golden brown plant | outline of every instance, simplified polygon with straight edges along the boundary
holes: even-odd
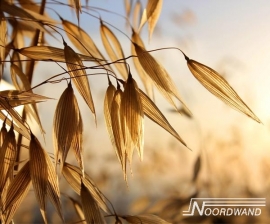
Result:
[[[0,91],[0,118],[3,122],[0,134],[0,223],[11,223],[23,201],[32,187],[44,223],[51,222],[47,200],[51,201],[62,223],[70,223],[64,218],[65,206],[62,206],[62,192],[58,182],[61,177],[67,181],[69,187],[80,196],[78,200],[71,198],[80,223],[105,223],[108,217],[113,217],[116,223],[169,223],[155,214],[119,215],[113,205],[87,173],[86,168],[87,161],[83,153],[83,122],[84,118],[81,114],[79,101],[77,97],[78,93],[84,100],[94,117],[96,125],[98,121],[92,92],[94,88],[90,88],[89,76],[107,77],[108,86],[104,96],[104,117],[110,140],[122,169],[124,180],[128,183],[127,162],[132,169],[133,150],[137,150],[141,161],[144,157],[144,121],[146,116],[173,136],[187,149],[187,145],[161,111],[153,100],[153,89],[157,89],[176,111],[181,111],[191,117],[191,112],[182,98],[176,85],[164,66],[153,57],[151,51],[147,51],[141,34],[143,25],[148,23],[149,42],[161,13],[163,0],[148,0],[145,8],[141,14],[143,4],[138,0],[134,5],[132,0],[125,0],[126,18],[128,30],[132,31],[131,36],[117,28],[111,21],[104,20],[100,13],[108,10],[89,6],[88,1],[74,0],[64,1],[2,0],[0,4],[0,80],[3,79],[3,73],[9,71],[14,89]],[[227,81],[211,68],[187,57],[179,48],[183,54],[191,72],[207,90],[233,108],[245,114],[260,123],[260,119],[253,113]],[[53,128],[54,154],[52,155],[43,147],[35,130],[35,122],[46,139],[42,117],[43,111],[39,111],[38,104],[52,99],[37,93],[39,87],[50,84],[55,86],[62,81],[68,84],[60,97],[55,96],[57,103],[54,113],[54,118],[49,117],[45,118],[53,120]],[[89,34],[80,24],[82,14],[96,20],[100,28],[101,43],[104,49],[99,48]],[[52,9],[54,4],[64,7],[68,7],[75,11],[77,20],[72,23]],[[58,66],[63,72],[50,74],[47,79],[38,74],[36,68],[38,64]],[[118,31],[130,41],[131,49],[127,54],[120,37],[114,30]],[[193,182],[197,180],[201,165],[201,157],[197,158],[193,174]],[[48,38],[54,38],[64,43],[56,47],[47,42]],[[67,157],[71,148],[78,166],[71,164],[72,156]],[[22,160],[20,156],[22,150],[27,152],[27,160]],[[138,77],[142,80],[145,91],[139,86]],[[128,64],[131,57],[136,71]],[[17,106],[23,106],[23,113],[18,112]],[[100,82],[92,82],[91,87],[100,85]],[[52,14],[58,16],[59,21],[52,19]],[[107,52],[108,58],[102,54],[103,50]],[[33,118],[34,124],[29,123],[29,118]],[[34,85],[37,77],[40,81]],[[86,128],[98,128],[85,125]],[[182,109],[178,109],[179,102]],[[74,92],[72,84],[76,87]],[[172,50],[176,48],[167,47]]]

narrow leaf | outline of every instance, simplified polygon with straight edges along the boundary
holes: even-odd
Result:
[[[209,91],[214,95],[233,108],[245,114],[251,118],[259,123],[261,123],[260,119],[254,114],[251,110],[243,101],[238,95],[235,91],[223,77],[214,70],[209,67],[191,59],[189,59],[186,55],[185,58],[187,61],[188,68],[189,68],[191,72],[198,81]]]

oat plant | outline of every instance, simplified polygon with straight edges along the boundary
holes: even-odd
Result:
[[[14,86],[13,90],[0,91],[0,117],[2,124],[0,135],[0,215],[1,223],[12,223],[18,209],[22,204],[30,189],[33,189],[44,223],[49,223],[46,209],[48,198],[63,223],[70,223],[64,216],[64,208],[61,202],[64,192],[60,192],[59,178],[65,178],[71,189],[78,194],[81,200],[73,200],[74,208],[79,214],[78,223],[106,223],[112,217],[115,223],[147,223],[155,224],[167,222],[154,214],[118,214],[109,200],[100,190],[85,171],[83,151],[83,120],[76,94],[81,95],[97,125],[97,116],[91,88],[95,84],[89,82],[89,77],[103,76],[108,89],[104,89],[104,115],[107,131],[123,173],[123,178],[128,185],[128,167],[132,168],[132,159],[135,150],[143,161],[144,147],[144,120],[146,116],[173,136],[188,149],[187,145],[156,105],[152,96],[153,89],[158,90],[177,112],[179,104],[187,114],[192,114],[178,91],[177,86],[161,63],[156,60],[145,46],[141,33],[142,29],[147,23],[150,42],[163,5],[163,0],[149,0],[144,2],[128,0],[124,0],[126,14],[121,16],[127,26],[127,30],[119,30],[113,22],[102,19],[100,12],[114,13],[107,9],[91,7],[91,1],[71,0],[67,1],[47,0],[36,1],[32,0],[0,0],[0,80],[5,72]],[[181,49],[169,46],[166,50],[179,51],[179,60],[186,60],[191,73],[207,90],[230,106],[260,123],[259,119],[238,95],[226,80],[215,71],[207,66],[189,58]],[[37,104],[52,100],[51,98],[34,93],[41,86],[56,86],[61,82],[66,83],[55,109],[53,120],[52,136],[45,135]],[[100,37],[103,45],[101,50],[95,43],[96,40],[91,38],[91,33],[80,27],[82,14],[94,18],[100,27]],[[50,74],[50,78],[43,80],[38,84],[33,85],[32,80],[37,76],[35,67],[42,63],[47,66],[54,63],[62,69],[62,73]],[[70,21],[60,12],[54,10],[54,5],[75,11],[76,21]],[[50,155],[42,143],[51,136],[53,137],[54,147],[54,154]],[[29,124],[29,117],[34,120],[44,138],[39,139],[33,128]],[[125,56],[120,37],[129,40],[129,54]],[[52,46],[46,41],[48,37],[58,39],[59,47]],[[77,165],[71,164],[67,159],[69,152],[76,159]],[[21,160],[20,155],[22,150],[29,152],[27,160]],[[18,112],[16,106],[24,105],[22,113]],[[139,78],[143,86],[136,84]],[[134,70],[129,66],[133,63]],[[106,55],[101,54],[105,49]],[[106,128],[100,126],[92,128]]]

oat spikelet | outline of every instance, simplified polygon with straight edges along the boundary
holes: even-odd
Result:
[[[179,141],[184,145],[187,146],[185,142],[183,140],[174,129],[163,114],[162,113],[151,99],[141,90],[139,90],[139,92],[141,99],[143,107],[143,111],[146,116],[159,125],[167,131]]]
[[[125,58],[121,45],[119,41],[113,32],[100,20],[100,32],[102,41],[105,48],[109,56],[112,61],[116,61],[120,58]],[[115,66],[118,70],[124,79],[126,80],[128,75],[128,71],[125,60],[124,60],[120,62],[122,63],[114,63]]]
[[[88,79],[86,75],[86,71],[82,62],[78,55],[74,52],[72,48],[70,47],[64,42],[64,51],[66,63],[69,70],[69,75],[73,78],[72,80],[74,83],[79,92],[84,99],[87,104],[92,112],[96,122],[96,117],[94,103],[93,101],[91,92]]]
[[[98,205],[96,201],[93,197],[84,183],[85,180],[83,178],[81,182],[81,187],[80,194],[81,198],[82,206],[87,223],[100,224],[105,223],[104,219],[100,212]]]
[[[148,95],[151,96],[153,88],[153,84],[151,80],[151,79],[143,68],[137,57],[132,57],[133,62],[136,70],[141,79],[141,80]],[[133,42],[145,49],[145,46],[143,42],[138,33],[133,30],[132,31],[132,42]],[[135,48],[133,43],[131,43],[131,53],[132,55],[136,55],[136,53]]]
[[[249,117],[258,122],[259,123],[261,123],[260,119],[253,113],[251,109],[247,106],[230,85],[223,77],[214,70],[211,68],[198,62],[188,58],[186,55],[185,58],[187,61],[188,68],[189,68],[191,72],[198,81],[209,91],[214,95],[233,108],[245,114]]]
[[[134,147],[138,149],[139,155],[142,161],[143,157],[143,132],[144,134],[143,121],[144,114],[143,111],[143,106],[138,91],[138,87],[136,81],[133,79],[131,74],[129,74],[128,79],[125,85],[123,94],[121,102],[121,112],[122,122],[121,122],[125,147],[126,151],[130,164],[132,163],[132,156]]]
[[[74,9],[75,9],[77,18],[79,22],[79,18],[81,11],[82,13],[81,5],[81,1],[79,0],[69,0],[69,2]]]
[[[111,113],[111,107],[114,95],[115,95],[116,89],[112,84],[110,80],[109,81],[109,85],[106,91],[104,101],[104,116],[106,124],[106,126],[111,142],[114,147],[116,151],[116,154],[120,162],[121,162],[117,149],[115,142],[115,141],[112,128]]]
[[[122,97],[123,93],[119,85],[114,95],[111,105],[111,112],[110,110],[111,117],[111,121],[113,134],[115,142],[116,151],[118,156],[119,159],[120,157],[120,163],[121,163],[124,176],[124,179],[127,180],[126,171],[127,154],[125,149],[124,134],[122,128],[122,123],[123,117],[121,117],[121,115],[120,110]]]
[[[0,156],[0,182],[0,192],[4,193],[3,192],[4,187],[7,182],[13,179],[13,170],[16,159],[17,152],[15,135],[13,125],[12,125],[9,131],[5,134],[4,134],[1,129],[1,134],[5,135],[2,146],[1,145]]]
[[[30,176],[30,169],[29,162],[27,162],[20,170],[13,180],[11,182],[8,188],[5,200],[3,202],[2,206],[1,206],[5,214],[4,216],[5,222],[6,223],[10,223],[16,211],[19,207],[24,198],[27,194],[30,188],[31,179]]]
[[[48,167],[45,154],[46,153],[35,136],[31,133],[31,137],[29,151],[30,159],[29,163],[30,169],[30,174],[35,194],[40,207],[40,209],[44,222],[47,223],[46,210],[47,184],[48,186]]]
[[[46,203],[47,195],[50,200],[56,209],[59,216],[62,220],[64,222],[60,200],[60,191],[59,187],[58,178],[54,168],[54,166],[47,152],[43,149],[38,140],[32,133],[31,138],[29,149],[30,159],[29,163],[30,169],[30,174],[33,186],[36,196],[38,203],[39,201],[40,208],[44,221],[47,222],[46,213]]]
[[[12,81],[16,89],[20,91],[27,91],[27,89],[29,93],[33,93],[31,89],[31,86],[27,77],[22,71],[20,67],[15,64],[12,63],[10,67]],[[32,116],[35,120],[39,126],[40,130],[42,134],[45,134],[45,130],[43,128],[38,111],[37,106],[35,103],[33,103],[29,105],[25,105],[24,110],[25,108],[26,113]],[[21,82],[20,84],[17,80],[17,76],[18,76]]]
[[[53,137],[54,141],[55,149],[56,162],[60,161],[61,167],[65,161],[68,153],[73,143],[73,147],[81,147],[81,141],[79,135],[81,135],[82,127],[80,113],[78,105],[72,86],[70,82],[65,90],[62,94],[57,105],[55,112],[53,126]]]
[[[164,0],[148,0],[147,6],[143,13],[139,30],[140,30],[145,23],[148,22],[148,26],[149,40],[150,42],[151,37],[157,22],[161,12],[163,1]]]
[[[177,110],[177,106],[175,104],[173,100],[173,97],[175,97],[181,102],[183,106],[187,108],[187,107],[181,98],[175,85],[167,72],[147,51],[141,46],[133,42],[137,56],[140,63],[143,68],[148,75],[159,90],[172,106]]]
[[[87,57],[91,57],[93,61],[100,65],[102,65],[101,63],[102,61],[106,62],[106,61],[103,55],[97,47],[93,40],[89,35],[89,34],[82,29],[82,28],[71,22],[63,19],[64,18],[60,18],[62,22],[63,27],[66,32],[66,34],[74,46],[82,53],[86,56],[87,55],[91,55]],[[110,65],[105,65],[104,68],[112,71],[112,69]],[[82,55],[80,57],[83,59]]]
[[[107,206],[105,197],[88,175],[86,173],[82,173],[81,169],[68,163],[65,163],[62,170],[62,173],[64,177],[70,185],[75,192],[79,195],[80,195],[81,185],[81,180],[84,175],[84,184],[95,200],[100,208],[105,212],[108,214],[112,214],[112,213],[111,209]]]
[[[27,57],[35,60],[50,61],[65,62],[65,59],[64,50],[59,48],[48,46],[30,46],[32,47],[28,47],[17,49],[18,52],[23,55]],[[78,54],[81,60],[86,61],[98,61],[101,59],[97,59],[87,55]]]

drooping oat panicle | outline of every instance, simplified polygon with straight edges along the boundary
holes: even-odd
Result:
[[[62,173],[64,177],[70,185],[75,192],[79,195],[80,195],[81,184],[81,180],[83,177],[81,170],[77,167],[67,163],[65,163],[62,170]],[[112,214],[112,213],[109,207],[107,206],[105,197],[104,196],[88,175],[85,172],[84,177],[84,184],[93,197],[96,201],[98,205],[102,210],[108,214]]]
[[[9,181],[13,179],[13,170],[16,159],[17,152],[15,135],[14,131],[13,126],[11,126],[9,131],[5,135],[0,151],[0,178],[0,192],[4,193],[3,192],[3,190],[7,181]]]
[[[100,212],[98,205],[96,201],[93,197],[84,183],[84,181],[86,180],[82,179],[81,184],[80,194],[81,198],[82,206],[87,223],[100,224],[105,223],[104,219]]]
[[[181,98],[175,85],[166,70],[145,50],[145,48],[133,42],[137,56],[140,63],[143,68],[148,75],[159,90],[172,106],[177,110],[177,106],[175,104],[173,100],[173,97],[175,97],[181,102],[183,106],[187,108],[187,107]]]
[[[128,71],[127,67],[126,62],[124,59],[125,58],[124,53],[122,49],[121,45],[119,41],[113,32],[100,20],[100,32],[102,41],[106,51],[112,61],[116,61],[122,58],[123,60],[122,61],[118,63],[114,63],[115,66],[118,70],[124,79],[126,80],[128,76]]]
[[[163,1],[164,0],[148,0],[147,6],[143,13],[139,30],[140,30],[145,23],[148,22],[148,26],[149,40],[150,40],[155,27],[160,15],[162,7]]]
[[[72,145],[72,142],[77,141],[78,134],[81,135],[82,127],[80,124],[81,121],[79,108],[72,86],[70,82],[65,90],[62,94],[58,102],[55,112],[53,126],[53,136],[55,148],[55,152],[56,164],[60,161],[61,167],[65,161],[68,153]],[[78,139],[78,144],[81,144],[80,140]]]
[[[143,159],[143,149],[144,127],[144,116],[143,107],[140,96],[138,92],[139,90],[136,81],[133,79],[131,74],[129,74],[128,78],[125,84],[121,102],[121,109],[120,113],[122,118],[122,122],[121,122],[124,141],[126,152],[131,165],[132,160],[133,148],[137,148],[140,156],[141,160]]]
[[[151,99],[141,90],[139,90],[139,92],[141,99],[143,107],[144,114],[153,121],[159,125],[167,131],[179,141],[184,145],[187,146],[185,142],[183,140],[174,129],[170,124],[166,118],[162,113]]]
[[[30,174],[31,178],[33,187],[40,209],[44,222],[47,223],[46,210],[46,202],[48,186],[48,166],[45,153],[46,153],[40,144],[37,138],[31,133],[31,137],[29,149],[30,162],[29,160]]]
[[[122,128],[122,124],[123,118],[120,111],[121,106],[121,102],[123,95],[123,93],[119,86],[115,92],[111,105],[111,113],[110,111],[111,117],[111,122],[113,134],[115,142],[116,151],[121,164],[125,181],[127,178],[126,173],[126,169],[127,155],[125,147],[124,134]]]
[[[1,208],[4,214],[5,223],[10,223],[15,213],[19,207],[21,203],[27,194],[30,188],[31,179],[30,176],[30,169],[29,162],[27,162],[20,170],[13,180],[11,182],[7,190],[7,192],[6,197],[1,206]]]
[[[251,118],[259,123],[261,123],[260,119],[255,115],[252,111],[243,101],[238,95],[235,91],[225,79],[213,69],[205,65],[191,59],[189,59],[186,55],[185,58],[187,61],[188,68],[189,68],[191,72],[198,81],[209,91],[214,95],[233,108],[245,114]]]
[[[50,61],[64,62],[66,61],[65,58],[64,50],[59,48],[47,46],[30,46],[32,47],[27,47],[19,49],[17,49],[18,52],[23,55],[31,59],[37,60]],[[94,58],[91,56],[79,54],[78,55],[82,61],[99,61],[102,59]]]
[[[5,57],[5,47],[3,46],[6,46],[7,28],[7,25],[6,20],[4,14],[1,10],[1,7],[0,10],[0,80],[1,80],[4,67],[4,63],[1,61],[4,61]]]
[[[146,91],[149,96],[151,96],[153,87],[153,83],[152,83],[151,79],[143,68],[137,57],[132,57],[133,62],[138,74],[140,77]],[[133,30],[132,31],[132,42],[133,42],[145,49],[144,43],[143,42],[138,33]],[[131,54],[133,55],[137,55],[133,43],[131,43]]]
[[[142,214],[144,215],[139,215],[133,216],[129,215],[125,216],[121,216],[121,218],[125,219],[128,223],[135,224],[142,224],[140,223],[147,224],[168,224],[170,223],[166,221],[155,215],[151,214]]]
[[[94,116],[95,122],[96,120],[96,116],[94,104],[92,97],[92,96],[88,79],[86,75],[86,71],[83,64],[81,60],[75,51],[64,42],[64,51],[67,68],[69,69],[69,75],[73,78],[72,80],[74,83],[79,92],[84,99],[87,105],[88,105]]]

